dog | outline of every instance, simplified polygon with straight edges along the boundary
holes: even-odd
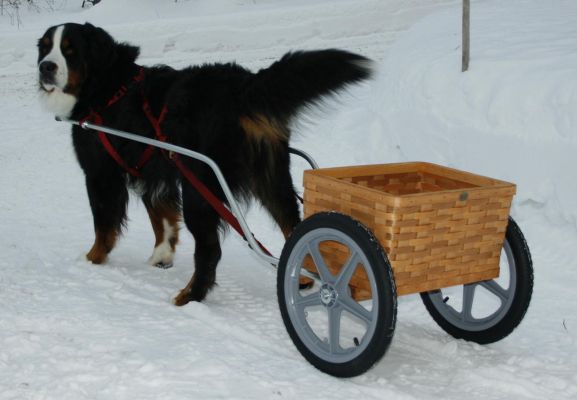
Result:
[[[290,124],[300,110],[349,85],[368,79],[371,75],[371,61],[363,56],[338,49],[290,52],[267,68],[254,73],[234,63],[193,66],[179,70],[166,66],[141,67],[136,62],[140,47],[117,41],[103,29],[89,24],[66,23],[49,28],[38,41],[38,74],[40,99],[45,108],[54,115],[79,121],[88,121],[151,138],[162,136],[167,142],[199,152],[209,157],[219,165],[235,197],[242,201],[259,200],[287,238],[300,221],[299,208],[289,169]],[[222,226],[221,217],[183,176],[166,153],[151,150],[145,145],[117,137],[83,132],[80,126],[72,126],[72,138],[77,160],[85,176],[85,183],[93,218],[95,241],[85,257],[94,264],[104,263],[126,224],[126,211],[130,188],[136,190],[147,210],[155,236],[155,245],[149,264],[164,268],[172,266],[181,220],[195,238],[194,273],[189,283],[172,300],[179,307],[191,301],[202,301],[215,283],[216,268],[221,256],[219,231]],[[200,162],[182,157],[182,163],[220,199],[225,201],[225,196],[213,173]]]

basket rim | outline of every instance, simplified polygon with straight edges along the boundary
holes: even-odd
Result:
[[[474,185],[474,187],[467,188],[449,189],[433,192],[426,192],[397,195],[381,190],[363,186],[363,190],[376,194],[394,199],[407,199],[425,197],[444,193],[448,194],[468,192],[473,192],[500,189],[512,189],[516,191],[516,185],[513,183],[433,163],[420,161],[409,162],[376,164],[372,164],[323,168],[305,170],[303,175],[313,175],[333,182],[351,187],[358,188],[359,185],[352,182],[343,181],[343,178],[381,174],[388,174],[417,172],[433,173],[451,179]]]

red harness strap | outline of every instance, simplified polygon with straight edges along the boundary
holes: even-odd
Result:
[[[109,140],[107,134],[101,131],[97,131],[99,140],[100,140],[103,146],[110,156],[126,171],[133,176],[139,177],[143,176],[139,170],[146,164],[153,154],[156,149],[152,146],[148,146],[142,154],[137,164],[133,167],[130,166],[125,162]],[[97,125],[103,125],[103,119],[99,113],[92,112],[88,117],[81,121],[81,123],[87,120],[91,121]]]
[[[109,140],[107,134],[101,131],[97,131],[99,139],[107,152],[121,167],[131,175],[137,177],[143,176],[139,170],[149,161],[155,151],[154,146],[149,146],[145,149],[136,165],[132,167],[125,162]],[[105,109],[110,107],[124,97],[130,89],[130,86],[123,85],[112,97],[102,109]],[[92,110],[89,115],[80,121],[81,123],[85,121],[90,121],[98,125],[103,125],[103,119],[101,114],[93,110]],[[144,68],[140,67],[138,73],[132,79],[131,84],[139,83],[143,81],[145,76]]]
[[[172,160],[181,173],[186,179],[202,196],[221,217],[236,231],[246,240],[247,239],[238,220],[230,210],[225,206],[221,200],[217,197],[186,167],[177,154],[172,153],[167,157]],[[142,154],[139,161],[134,167],[130,167],[121,157],[109,140],[107,134],[98,130],[98,136],[103,146],[108,153],[120,166],[130,174],[136,177],[143,176],[139,170],[151,157],[155,151],[155,146],[149,145]],[[147,118],[151,124],[155,132],[156,139],[163,142],[167,142],[167,138],[162,132],[161,126],[169,109],[164,105],[158,118],[155,117],[145,96],[142,93],[143,101],[143,110]],[[105,108],[108,108],[125,96],[129,89],[123,85],[107,103]],[[93,111],[80,122],[89,120],[98,125],[103,125],[103,117],[98,113]],[[144,69],[140,68],[139,72],[133,79],[134,82],[141,82],[144,78]],[[256,242],[265,254],[272,256],[270,252],[255,238]]]
[[[128,93],[130,86],[139,83],[143,81],[145,77],[145,71],[143,67],[139,67],[138,73],[132,78],[132,81],[129,86],[122,85],[120,88],[112,97],[107,103],[105,107],[106,108],[110,107],[122,98]]]
[[[170,153],[169,157],[185,178],[201,195],[222,218],[236,231],[246,240],[246,237],[238,220],[234,215],[212,191],[189,170],[183,163],[178,154]],[[165,118],[168,110],[165,104],[158,119],[153,114],[148,103],[145,98],[143,108],[146,115],[154,129],[157,140],[166,142],[167,137],[163,134],[160,126]],[[263,252],[272,257],[272,255],[255,237],[255,240]]]
[[[203,197],[223,219],[227,221],[230,226],[236,231],[246,240],[247,239],[238,220],[227,207],[223,204],[223,202],[219,199],[183,164],[177,154],[174,154],[170,157],[176,166],[187,180]],[[256,242],[264,253],[272,257],[272,254],[255,238]]]

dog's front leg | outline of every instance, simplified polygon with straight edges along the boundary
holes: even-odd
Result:
[[[95,232],[95,241],[91,249],[86,255],[87,259],[95,264],[100,264],[106,261],[107,255],[112,250],[121,231],[121,228],[126,219],[126,208],[128,201],[128,193],[124,179],[121,175],[107,175],[103,176],[86,176],[86,185],[90,204],[92,212]]]

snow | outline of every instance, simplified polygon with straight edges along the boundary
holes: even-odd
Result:
[[[471,70],[460,73],[460,2],[456,0],[361,0],[315,1],[243,0],[209,1],[105,0],[95,7],[81,10],[79,1],[57,2],[56,11],[22,11],[22,25],[11,25],[9,17],[0,17],[0,134],[3,140],[0,149],[0,399],[13,399],[298,399],[381,398],[404,399],[577,399],[577,315],[574,295],[577,284],[577,83],[577,3],[571,0],[548,2],[525,0],[473,2]],[[298,354],[284,328],[276,303],[276,272],[263,266],[233,233],[227,236],[217,278],[219,285],[204,302],[177,308],[170,304],[169,298],[188,281],[192,272],[192,239],[184,231],[172,270],[158,270],[145,264],[155,242],[143,205],[131,201],[129,228],[105,266],[93,266],[82,260],[93,239],[90,213],[82,177],[72,151],[68,128],[40,110],[37,99],[35,42],[48,26],[65,21],[90,22],[104,27],[119,39],[142,45],[142,64],[166,63],[179,67],[194,63],[235,60],[253,70],[264,67],[290,49],[339,47],[362,53],[377,61],[377,78],[304,115],[294,129],[299,133],[293,144],[312,154],[321,166],[417,160],[431,161],[518,183],[512,212],[527,237],[533,256],[535,279],[534,298],[524,321],[512,335],[497,344],[482,346],[450,338],[429,318],[418,296],[400,297],[396,335],[386,356],[369,372],[354,379],[336,379],[318,372]],[[259,207],[253,207],[247,217],[256,234],[278,253],[282,246],[282,236]],[[304,164],[296,161],[294,174],[297,181]]]

